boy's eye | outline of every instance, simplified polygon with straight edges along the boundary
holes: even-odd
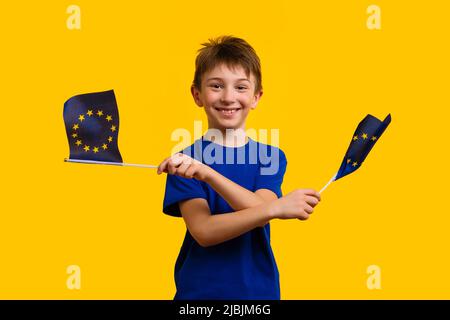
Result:
[[[212,84],[209,86],[215,89],[220,89],[222,86],[223,85],[217,84]]]
[[[240,90],[245,90],[248,88],[245,86],[238,86],[237,89]]]

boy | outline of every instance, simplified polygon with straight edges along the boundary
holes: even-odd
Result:
[[[300,189],[282,197],[281,186],[287,163],[285,155],[279,148],[256,142],[245,135],[245,123],[250,110],[255,108],[262,95],[260,61],[253,48],[244,40],[229,36],[224,36],[204,44],[196,59],[196,69],[191,92],[196,104],[205,110],[208,120],[208,131],[204,136],[182,152],[165,159],[159,166],[158,173],[168,172],[163,209],[164,213],[175,216],[182,216],[187,227],[185,238],[175,265],[176,299],[280,299],[279,274],[270,244],[270,220],[275,218],[286,219],[296,218],[306,220],[320,200],[320,195],[312,189]],[[276,162],[274,172],[262,173],[269,165],[268,160]],[[262,148],[268,151],[261,155]]]

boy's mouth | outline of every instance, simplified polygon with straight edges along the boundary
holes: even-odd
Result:
[[[223,115],[230,116],[234,114],[238,111],[242,109],[240,108],[213,108],[216,110],[223,114]]]

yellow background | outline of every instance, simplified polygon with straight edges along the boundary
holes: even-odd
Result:
[[[242,1],[78,1],[3,3],[0,11],[1,55],[1,145],[0,298],[51,299],[172,299],[174,294],[173,267],[184,236],[184,221],[162,214],[165,178],[148,169],[70,164],[62,162],[69,153],[62,115],[64,101],[75,94],[115,89],[121,117],[119,145],[125,162],[158,164],[177,142],[169,139],[174,128],[193,129],[194,120],[206,121],[203,110],[196,107],[189,93],[197,48],[210,37],[226,34],[242,37],[254,46],[262,61],[264,97],[248,119],[248,128],[280,129],[280,144],[289,159],[283,192],[306,187],[320,189],[337,170],[357,123],[368,113],[382,119],[391,112],[393,121],[360,170],[330,185],[310,221],[272,221],[272,244],[281,274],[282,299],[337,299],[450,298],[450,264],[448,255],[450,211],[447,201],[449,174],[448,140],[449,88],[448,5],[443,1]],[[381,7],[382,30],[368,30],[366,9],[372,3]],[[68,30],[66,9],[71,3],[81,7],[81,30]],[[380,266],[382,290],[369,290],[366,285],[368,265]],[[69,290],[66,286],[68,265],[81,267],[81,290]]]

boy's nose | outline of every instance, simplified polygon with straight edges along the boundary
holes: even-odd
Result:
[[[235,102],[235,97],[233,92],[231,91],[233,90],[224,90],[221,99],[220,99],[222,103],[227,105],[231,104]]]

